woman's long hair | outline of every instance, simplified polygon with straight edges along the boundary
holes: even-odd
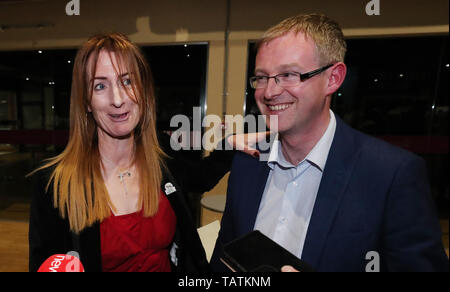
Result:
[[[97,62],[100,52],[104,50],[110,54],[114,53],[118,64],[117,73],[127,72],[130,76],[133,92],[128,92],[131,98],[138,104],[140,112],[140,120],[134,132],[134,144],[135,148],[134,162],[139,173],[139,204],[142,208],[144,216],[153,216],[158,210],[162,172],[164,154],[160,147],[157,139],[156,126],[155,100],[152,75],[147,63],[138,47],[131,43],[125,35],[115,33],[92,36],[79,50],[74,63],[70,108],[70,134],[68,143],[64,151],[59,155],[50,159],[35,172],[45,168],[54,167],[47,185],[46,192],[53,185],[54,207],[58,209],[62,218],[68,218],[71,230],[77,233],[96,222],[100,222],[111,215],[111,208],[115,210],[110,200],[102,175],[97,133],[97,125],[92,114],[88,112],[93,90],[93,83],[90,75],[95,74]]]

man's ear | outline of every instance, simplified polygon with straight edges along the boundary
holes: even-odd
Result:
[[[331,73],[329,76],[327,90],[327,96],[334,94],[340,87],[344,81],[346,75],[347,69],[346,65],[342,62],[338,62],[330,69]]]

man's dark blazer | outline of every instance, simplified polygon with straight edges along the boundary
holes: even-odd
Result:
[[[365,258],[368,252],[375,251],[379,254],[381,271],[448,271],[449,263],[442,244],[440,227],[430,193],[425,164],[422,159],[413,154],[361,133],[349,127],[336,116],[336,131],[323,174],[304,245],[302,259],[318,271],[365,271],[372,257]],[[228,185],[226,208],[222,219],[221,228],[211,262],[214,271],[227,271],[226,267],[220,262],[223,245],[253,230],[270,169],[267,163],[237,152],[234,159]]]

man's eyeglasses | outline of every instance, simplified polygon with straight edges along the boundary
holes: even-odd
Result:
[[[330,64],[323,67],[306,73],[292,72],[288,72],[279,74],[272,76],[255,76],[250,78],[250,84],[253,89],[259,89],[266,88],[268,84],[270,78],[274,78],[277,85],[281,87],[293,87],[298,85],[308,79],[324,71],[335,64]]]

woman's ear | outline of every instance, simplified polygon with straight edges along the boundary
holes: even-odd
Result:
[[[331,73],[329,76],[327,90],[327,96],[334,94],[340,87],[344,81],[346,75],[347,69],[346,65],[342,62],[337,63],[331,67]]]

